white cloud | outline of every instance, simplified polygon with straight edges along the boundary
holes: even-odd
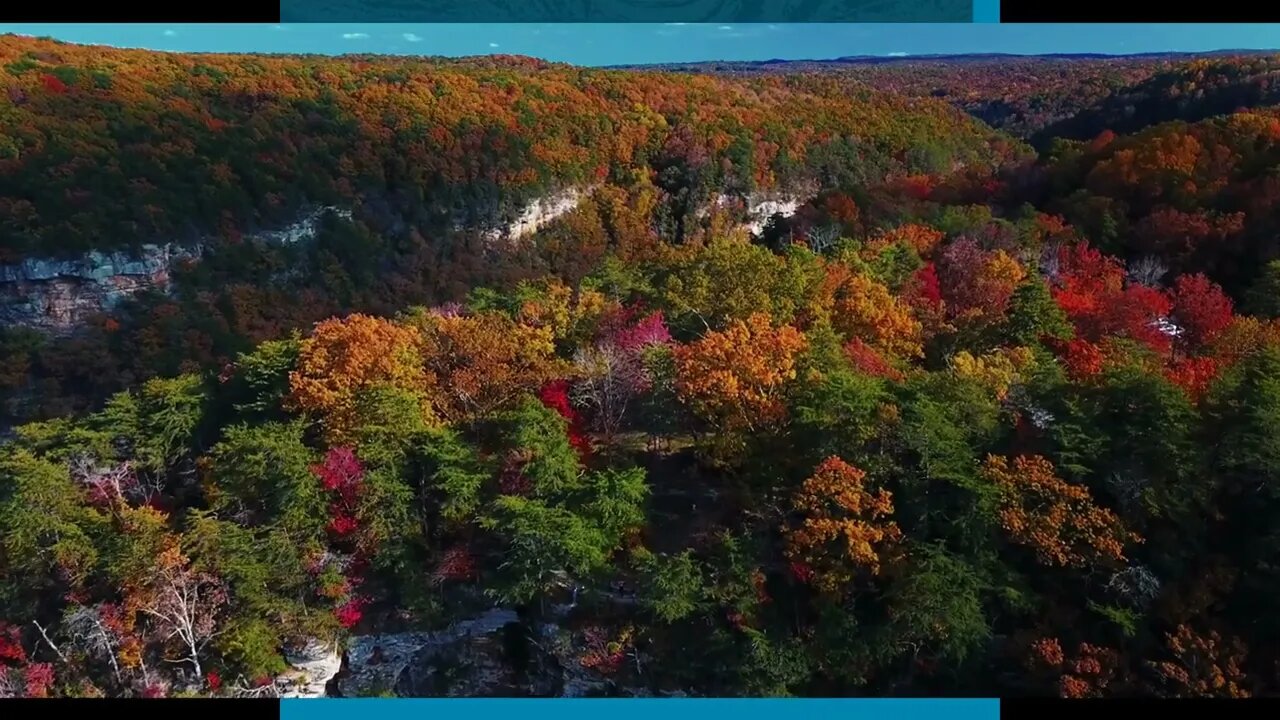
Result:
[[[176,36],[177,32],[171,29],[167,29],[163,31],[163,35],[167,37],[171,37]]]
[[[491,48],[495,48],[499,47],[499,44],[495,42],[491,42],[487,45]]]
[[[779,26],[774,24],[767,24],[767,29],[771,31],[775,31],[779,29]]]
[[[908,52],[891,52],[886,54],[889,57],[904,57],[908,56]]]
[[[724,31],[728,31],[733,30],[733,26],[727,25],[723,25],[716,28],[719,30]]]
[[[686,24],[687,23],[680,22],[676,22],[674,23],[664,23],[664,25],[669,26],[676,27],[685,26]]]
[[[370,36],[366,33],[355,32],[351,33],[343,33],[341,38],[351,40],[366,39]]]
[[[403,39],[409,42],[418,42],[422,41],[422,37],[413,33],[404,33],[402,35]]]
[[[285,28],[281,25],[273,25],[272,24],[271,29],[275,31],[283,31]]]

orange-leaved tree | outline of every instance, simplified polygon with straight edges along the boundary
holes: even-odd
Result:
[[[301,342],[297,366],[290,376],[290,392],[286,400],[288,409],[314,413],[320,418],[328,441],[332,444],[339,444],[349,439],[358,424],[358,399],[361,392],[377,386],[390,386],[415,393],[421,397],[424,414],[431,415],[429,399],[432,378],[424,371],[419,351],[423,339],[417,328],[362,314],[355,314],[342,318],[333,318],[317,324],[311,336]]]
[[[913,316],[911,306],[896,297],[886,285],[866,275],[860,274],[845,262],[828,262],[821,267],[822,275],[814,288],[803,313],[804,319],[810,324],[822,320],[828,320],[832,326],[849,340],[860,339],[879,353],[894,357],[915,358],[922,355],[923,328],[920,322]]]
[[[1184,624],[1166,636],[1170,660],[1150,663],[1160,684],[1160,693],[1175,697],[1210,697],[1243,698],[1250,697],[1247,678],[1243,670],[1246,653],[1245,645],[1238,638],[1223,638],[1216,630],[1200,635]]]
[[[676,388],[679,398],[701,418],[720,431],[753,430],[784,418],[785,409],[782,397],[786,384],[796,377],[796,356],[808,346],[804,334],[790,326],[774,327],[767,315],[757,312],[744,321],[734,320],[722,331],[711,331],[693,343],[674,347],[674,357],[677,371]]]
[[[1011,461],[1003,456],[988,455],[982,473],[1000,492],[1000,521],[1013,542],[1030,547],[1043,564],[1078,568],[1099,561],[1120,561],[1124,559],[1124,547],[1127,542],[1141,542],[1140,538],[1124,528],[1114,512],[1094,504],[1087,488],[1069,483],[1057,476],[1054,466],[1048,459],[1037,455],[1019,455]]]
[[[876,252],[895,244],[901,243],[913,249],[922,257],[927,257],[934,251],[945,236],[943,232],[926,225],[907,223],[890,229],[880,231],[869,239],[867,243],[867,251]]]
[[[793,496],[792,508],[800,520],[785,530],[786,554],[791,561],[806,568],[816,587],[827,592],[837,592],[861,571],[877,574],[880,568],[883,549],[901,539],[901,530],[890,518],[893,512],[892,494],[885,490],[868,491],[866,473],[833,455],[823,461]]]
[[[832,326],[848,338],[857,338],[883,353],[896,357],[915,358],[923,355],[922,345],[923,329],[921,323],[913,317],[909,307],[898,300],[884,284],[864,275],[844,272],[839,265],[829,266],[827,283],[836,282],[832,292],[830,314]]]
[[[436,407],[441,416],[451,422],[474,420],[506,407],[526,393],[535,393],[542,385],[562,375],[567,367],[556,360],[552,327],[532,327],[517,322],[503,314],[487,312],[473,315],[428,314],[418,319],[422,332],[422,359],[428,372],[437,382]]]
[[[1055,685],[1059,696],[1072,699],[1104,697],[1115,692],[1114,688],[1121,665],[1120,654],[1112,648],[1081,642],[1073,655],[1069,656],[1064,652],[1058,639],[1051,637],[1038,640],[1030,644],[1027,664],[1033,675],[1040,675]]]

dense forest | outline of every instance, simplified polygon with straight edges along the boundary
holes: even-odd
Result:
[[[1199,120],[1241,109],[1272,105],[1280,98],[1275,88],[1278,66],[1274,56],[1256,52],[1223,52],[1200,56],[1172,53],[1127,56],[1065,55],[1043,56],[979,55],[890,58],[853,57],[822,61],[723,62],[662,65],[661,70],[736,77],[806,74],[832,75],[904,96],[941,98],[995,127],[1045,148],[1054,138],[1091,139],[1103,131],[1132,132],[1156,123],[1174,120]]]
[[[158,54],[0,37],[7,100],[0,99],[0,263],[170,242],[193,247],[167,291],[146,291],[66,337],[0,327],[0,572],[0,696],[275,696],[302,646],[357,648],[435,636],[502,608],[500,669],[477,674],[475,657],[418,653],[398,681],[345,694],[798,695],[1262,696],[1280,693],[1280,626],[1268,605],[1280,587],[1280,111],[1270,107],[1271,59],[1082,61],[1045,92],[1064,100],[1036,123],[995,129],[943,87],[1014,96],[1031,60],[895,65],[757,73],[589,70],[516,57],[436,59]],[[577,207],[527,238],[498,242],[482,231],[532,198],[587,187]],[[280,245],[252,237],[316,206],[335,206],[311,241]],[[742,208],[754,196],[803,196],[753,233]],[[367,654],[348,651],[336,690]]]
[[[939,98],[964,110],[990,125],[1020,137],[1029,137],[1050,124],[1063,121],[1157,73],[1186,61],[1186,56],[1173,54],[1131,57],[974,55],[889,58],[879,57],[853,57],[822,61],[783,61],[692,63],[657,66],[663,70],[736,77],[806,74],[833,75],[903,96]]]

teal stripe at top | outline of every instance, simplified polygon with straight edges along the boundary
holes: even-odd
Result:
[[[999,23],[1000,13],[1000,0],[973,0],[973,22],[986,24],[995,23]]]
[[[631,22],[740,23],[837,22],[969,22],[971,15],[971,0],[394,0],[280,0],[280,16],[283,23],[392,22],[434,22],[484,23],[538,22],[547,23],[581,22],[604,23]]]

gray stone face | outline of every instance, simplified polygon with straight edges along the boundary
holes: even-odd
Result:
[[[477,685],[486,685],[495,690],[506,684],[501,678],[501,636],[504,627],[519,620],[513,610],[495,608],[478,617],[458,622],[436,633],[403,633],[359,636],[351,638],[347,648],[345,669],[338,681],[339,692],[345,697],[374,696],[388,692],[409,697],[466,696],[464,692],[487,694]]]
[[[614,683],[581,666],[570,633],[554,624],[544,623],[533,629],[519,623],[516,613],[506,608],[495,608],[478,617],[458,622],[436,633],[404,633],[355,636],[348,643],[344,668],[335,683],[339,694],[344,697],[376,696],[390,693],[402,697],[576,697],[614,694]],[[512,636],[524,638],[520,660],[513,659]]]
[[[290,666],[288,671],[276,678],[276,686],[281,697],[294,698],[317,698],[326,696],[328,683],[339,673],[342,663],[341,656],[335,643],[321,641],[313,638],[301,646],[286,652],[286,659]]]
[[[137,253],[113,252],[91,252],[74,259],[29,258],[14,264],[0,265],[0,327],[25,327],[51,334],[69,334],[94,316],[114,310],[122,300],[148,290],[169,291],[170,269],[181,260],[199,258],[201,245],[152,244],[143,246]],[[308,213],[282,229],[257,233],[246,238],[274,244],[291,244],[314,239],[324,214],[331,213],[350,220],[350,211],[323,206]]]
[[[125,298],[150,289],[165,291],[169,284],[169,269],[177,260],[197,257],[199,248],[182,248],[172,245],[146,245],[138,254],[93,252],[74,260],[27,259],[20,263],[0,266],[0,325],[25,327],[54,334],[69,333],[93,316],[113,310]]]

